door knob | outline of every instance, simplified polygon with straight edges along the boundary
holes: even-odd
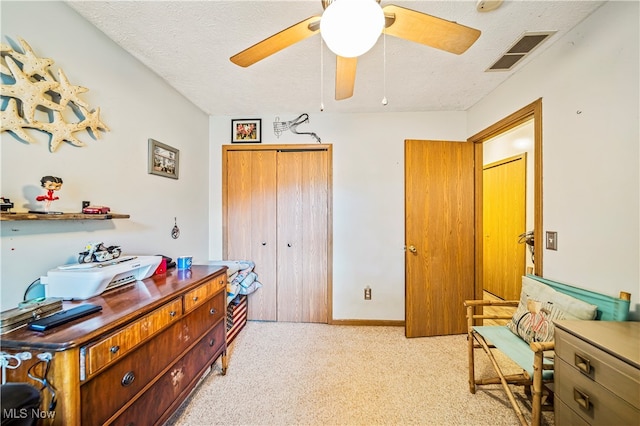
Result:
[[[413,253],[416,253],[417,251],[416,247],[412,245],[410,246],[409,247],[409,251]]]

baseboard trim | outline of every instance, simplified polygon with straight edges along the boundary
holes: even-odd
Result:
[[[333,319],[329,321],[329,325],[338,325],[361,326],[393,326],[404,327],[406,321],[400,320],[374,320],[352,319]]]

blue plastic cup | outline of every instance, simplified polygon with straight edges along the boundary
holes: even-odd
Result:
[[[181,256],[177,258],[177,268],[180,269],[191,269],[192,263],[192,256]]]

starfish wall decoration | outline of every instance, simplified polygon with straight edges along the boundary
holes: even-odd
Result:
[[[89,89],[71,84],[63,71],[58,68],[57,81],[49,70],[55,61],[48,58],[41,58],[36,55],[30,45],[22,39],[18,38],[22,52],[15,50],[10,46],[0,43],[0,54],[2,58],[0,69],[3,75],[0,95],[2,96],[5,109],[1,111],[0,132],[8,131],[25,142],[33,143],[33,139],[25,129],[39,130],[50,134],[49,151],[55,152],[63,140],[75,146],[84,146],[86,145],[73,134],[85,130],[95,139],[101,139],[100,131],[110,131],[100,118],[100,108],[92,109],[79,95],[88,91]],[[79,120],[73,123],[66,122],[63,113],[68,107]],[[36,109],[45,111],[50,121],[38,121],[35,116]],[[12,77],[13,83],[4,83]]]

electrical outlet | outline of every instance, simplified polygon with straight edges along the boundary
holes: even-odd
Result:
[[[367,300],[371,300],[371,289],[368,285],[364,290],[364,299]]]
[[[547,231],[546,234],[546,248],[550,250],[556,250],[557,252],[557,232],[555,231]]]

